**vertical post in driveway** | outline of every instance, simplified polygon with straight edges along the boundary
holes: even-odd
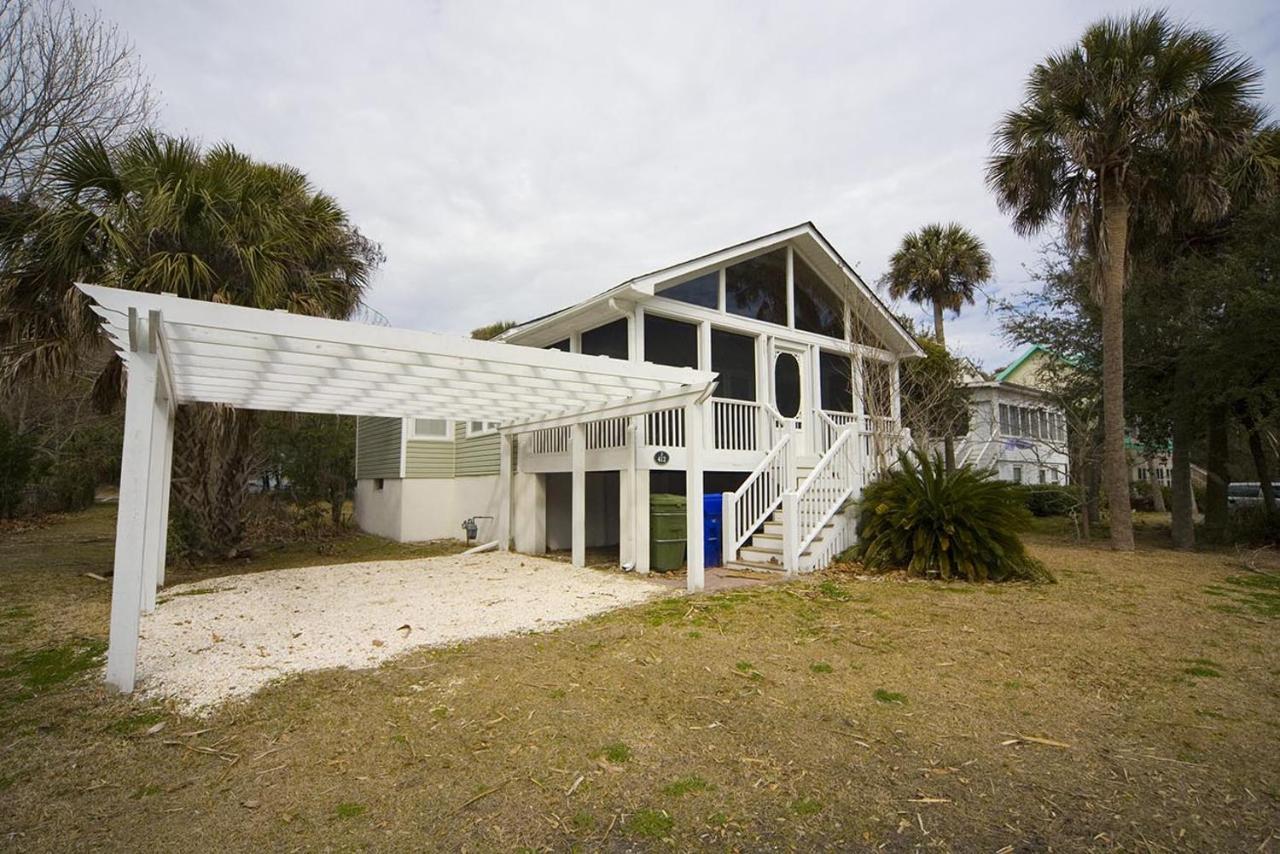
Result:
[[[158,588],[163,582],[166,543],[165,508],[169,491],[170,471],[167,463],[167,449],[171,446],[173,430],[173,410],[162,383],[157,382],[152,404],[153,409],[150,436],[150,458],[148,462],[146,517],[142,569],[142,613],[150,613],[155,610]]]
[[[509,551],[512,537],[512,514],[514,474],[513,468],[514,446],[515,436],[509,433],[501,433],[500,438],[499,473],[499,501],[497,527],[498,550]]]
[[[637,573],[649,574],[651,566],[650,541],[650,471],[647,465],[641,466],[641,456],[646,450],[645,426],[646,416],[633,416],[632,421],[632,435],[635,441],[634,446],[630,450],[634,469],[632,479],[634,495],[632,506],[634,514],[634,553]]]
[[[126,356],[127,384],[121,474],[119,491],[106,680],[110,686],[124,693],[130,693],[135,686],[140,614],[143,605],[144,563],[154,558],[155,552],[147,553],[147,522],[150,515],[158,512],[158,501],[149,500],[150,469],[155,450],[154,445],[158,364],[157,354],[146,350],[145,324],[131,308],[129,315],[129,351]]]
[[[586,448],[585,425],[579,421],[571,426],[571,476],[572,486],[571,509],[571,560],[573,567],[585,567],[586,511],[585,480],[585,456]]]
[[[701,592],[704,588],[704,561],[703,476],[702,463],[703,441],[703,406],[701,402],[685,404],[686,434],[686,485],[687,589],[691,592]]]

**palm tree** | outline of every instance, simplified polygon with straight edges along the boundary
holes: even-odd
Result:
[[[906,298],[918,304],[930,304],[933,308],[935,340],[945,349],[944,310],[950,310],[958,314],[964,304],[973,304],[976,288],[992,277],[992,259],[981,240],[968,230],[956,223],[944,224],[933,223],[905,235],[898,250],[891,256],[889,269],[879,280],[893,299]],[[955,468],[954,442],[950,430],[944,437],[945,464],[948,471]]]
[[[1021,234],[1030,234],[1061,221],[1071,242],[1088,247],[1099,261],[1095,295],[1102,313],[1104,452],[1105,487],[1110,507],[1112,548],[1133,549],[1128,470],[1124,447],[1123,301],[1129,261],[1130,231],[1137,210],[1154,221],[1177,214],[1205,221],[1221,214],[1230,199],[1221,168],[1248,144],[1259,114],[1253,103],[1260,91],[1261,72],[1251,61],[1230,50],[1222,36],[1170,22],[1163,12],[1142,12],[1126,18],[1107,18],[1089,27],[1077,44],[1047,57],[1031,71],[1020,107],[1004,116],[995,132],[986,180]]]
[[[120,399],[123,374],[118,358],[105,356],[96,319],[73,282],[88,281],[122,288],[345,319],[356,311],[372,271],[382,259],[379,247],[362,236],[332,198],[315,190],[302,173],[292,167],[259,163],[225,143],[204,151],[193,141],[144,132],[113,151],[97,140],[78,141],[62,153],[54,168],[54,200],[5,255],[0,284],[0,351],[4,356],[0,391],[68,373],[84,362],[101,365],[93,395],[106,408]],[[254,465],[255,414],[220,407],[186,406],[179,410],[175,439],[174,513],[205,548],[223,550],[238,545],[245,487]]]

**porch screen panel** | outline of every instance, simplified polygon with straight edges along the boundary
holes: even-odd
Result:
[[[698,331],[695,325],[653,315],[646,314],[644,320],[644,359],[649,362],[677,367],[698,367]]]
[[[602,355],[625,360],[629,355],[627,320],[623,318],[581,333],[581,352],[586,355]]]
[[[826,352],[820,352],[820,363],[821,408],[830,411],[853,412],[853,371],[850,356]]]
[[[725,271],[725,288],[726,312],[780,325],[787,324],[786,251],[785,247],[727,267]]]
[[[756,385],[755,338],[716,329],[711,331],[711,369],[719,374],[719,383],[714,393],[715,397],[742,400],[757,400]]]
[[[796,253],[794,257],[794,279],[795,325],[798,329],[842,340],[845,336],[843,304],[820,276]]]

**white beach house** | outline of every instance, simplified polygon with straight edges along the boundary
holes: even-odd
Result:
[[[689,494],[686,473],[692,455],[703,472],[701,494],[724,495],[723,557],[760,567],[801,571],[816,568],[851,543],[852,521],[842,510],[869,476],[892,459],[903,438],[899,425],[898,362],[921,354],[912,337],[810,222],[637,277],[570,307],[519,325],[498,338],[508,345],[712,372],[718,381],[711,396],[693,409],[675,407],[647,414],[557,425],[522,433],[513,449],[511,532],[516,550],[533,553],[578,547],[617,547],[620,562],[646,572],[650,565],[649,496],[659,493]],[[504,492],[500,477],[501,419],[460,421],[439,418],[363,417],[358,422],[356,515],[362,528],[401,540],[462,536],[464,522],[474,519],[480,543],[495,538]],[[565,397],[567,411],[583,402]]]

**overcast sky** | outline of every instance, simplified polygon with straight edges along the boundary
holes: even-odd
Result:
[[[109,0],[100,8],[130,33],[162,96],[162,126],[212,142],[225,139],[261,159],[292,163],[340,200],[363,231],[381,243],[387,256],[367,300],[396,326],[460,333],[497,319],[523,320],[562,307],[633,276],[810,219],[872,284],[903,233],[931,221],[958,220],[984,239],[996,260],[995,296],[1024,292],[1039,241],[1017,238],[982,183],[990,132],[1002,111],[1017,105],[1027,70],[1046,53],[1073,40],[1092,18],[1135,8],[1094,2],[1028,3],[594,2],[238,2]],[[1265,69],[1271,104],[1280,81],[1280,3],[1216,1],[1169,4],[1174,15],[1226,32]],[[948,341],[993,369],[1011,354],[982,299],[948,327]]]

